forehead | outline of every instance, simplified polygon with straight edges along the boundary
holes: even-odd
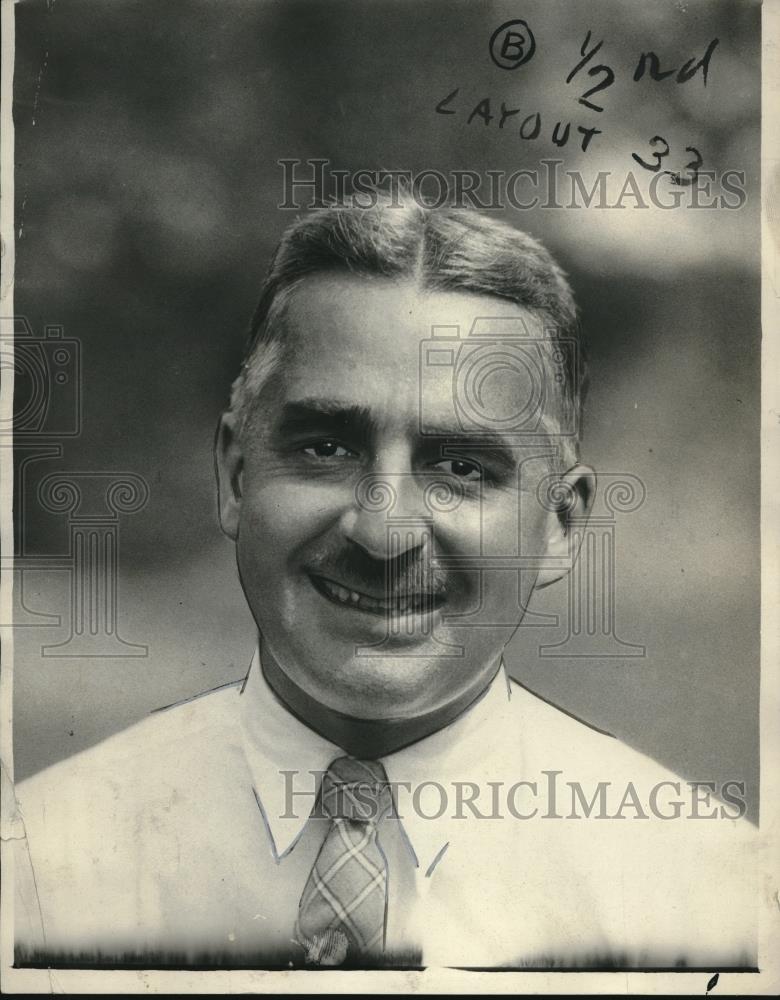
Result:
[[[408,339],[418,344],[420,339],[431,335],[431,328],[438,325],[459,326],[462,338],[468,336],[475,320],[479,320],[479,336],[483,331],[500,335],[508,333],[508,320],[519,330],[541,334],[541,323],[536,316],[515,303],[497,296],[455,289],[429,289],[421,287],[412,279],[396,279],[332,272],[310,275],[294,290],[287,307],[287,328],[293,340],[325,338],[331,343],[342,334],[359,339],[367,349],[375,340],[385,345],[387,336],[394,333],[401,342]],[[368,326],[362,321],[369,317],[374,321]]]
[[[451,393],[453,367],[446,362],[447,351],[454,360],[463,342],[469,349],[501,355],[519,344],[527,354],[527,346],[539,342],[544,337],[541,321],[522,307],[494,296],[451,290],[421,290],[412,280],[396,280],[341,274],[323,274],[307,277],[295,291],[288,304],[284,321],[285,361],[281,388],[286,396],[336,396],[378,411],[418,405],[420,392],[426,392],[434,406],[437,382]],[[526,392],[515,371],[510,380],[499,365],[489,389],[499,403],[504,396]]]

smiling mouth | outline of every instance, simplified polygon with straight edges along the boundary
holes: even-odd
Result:
[[[324,577],[310,575],[310,579],[315,589],[323,596],[336,605],[378,616],[422,615],[431,613],[444,604],[444,595],[430,592],[421,592],[409,593],[393,596],[387,599],[379,599],[358,591],[352,590]]]

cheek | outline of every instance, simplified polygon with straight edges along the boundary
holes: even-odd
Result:
[[[537,551],[543,535],[544,517],[536,502],[531,499],[527,501],[514,491],[509,491],[484,497],[480,502],[464,506],[446,520],[442,537],[448,539],[452,548],[475,555],[508,558],[517,557],[528,551]]]
[[[518,533],[521,549],[521,554],[529,556],[540,556],[544,554],[547,544],[547,535],[550,513],[542,507],[536,493],[522,494],[517,509],[518,523]]]
[[[239,544],[248,556],[265,563],[278,563],[284,561],[299,548],[328,529],[339,517],[343,506],[343,491],[323,490],[316,486],[295,481],[270,479],[259,488],[251,488],[246,491],[242,503],[239,531]]]

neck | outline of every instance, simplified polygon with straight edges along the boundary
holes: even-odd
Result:
[[[386,719],[370,719],[356,718],[327,707],[310,696],[283,671],[266,646],[262,651],[261,664],[264,677],[276,696],[299,721],[331,742],[343,748],[348,754],[357,758],[374,759],[388,755],[432,734],[452,722],[478,700],[498,673],[501,663],[500,657],[494,668],[476,690],[470,689],[456,700],[426,714],[410,718]]]

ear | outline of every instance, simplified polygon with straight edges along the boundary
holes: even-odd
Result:
[[[582,527],[586,524],[592,509],[596,491],[596,474],[590,467],[578,464],[560,477],[560,491],[567,501],[560,511],[553,511],[549,513],[545,554],[550,560],[550,567],[541,569],[536,580],[536,588],[545,587],[563,578],[569,571],[578,554],[579,545],[573,552],[570,535],[573,526]]]
[[[217,429],[215,441],[215,464],[218,487],[218,495],[219,517],[222,530],[230,538],[235,541],[238,536],[238,531],[242,497],[243,461],[243,453],[238,440],[235,415],[231,412],[227,412],[222,415]]]

